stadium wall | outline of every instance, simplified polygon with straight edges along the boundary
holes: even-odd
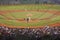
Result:
[[[60,4],[60,0],[0,0],[0,5],[4,5],[7,4],[5,5],[10,4]]]

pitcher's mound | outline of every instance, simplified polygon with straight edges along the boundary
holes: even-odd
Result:
[[[24,22],[29,23],[34,22],[39,22],[39,19],[32,19],[28,22],[26,21],[28,20],[22,19],[18,19],[15,21],[20,22]]]

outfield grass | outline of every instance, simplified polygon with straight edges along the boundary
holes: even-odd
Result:
[[[12,5],[13,6],[8,5],[10,6],[0,6],[0,10],[26,10],[24,9],[31,10],[36,10],[41,9],[39,10],[44,9],[48,10],[46,9],[50,10],[48,9],[55,10],[60,10],[60,5],[47,5],[49,6],[45,5],[16,5],[18,6],[14,5],[16,6]]]
[[[55,15],[50,13],[44,12],[37,12],[31,11],[33,12],[27,11],[29,12],[10,12],[12,13],[8,12],[7,14],[2,14],[5,16],[0,15],[0,24],[3,23],[1,24],[6,24],[10,26],[12,25],[13,26],[43,26],[55,23],[60,22],[60,15]],[[49,5],[51,6],[43,5],[17,5],[15,6],[0,6],[0,11],[9,10],[26,10],[24,9],[31,10],[39,10],[37,9],[42,10],[40,9],[45,10],[60,10],[60,5]],[[20,22],[15,19],[18,19],[23,18],[21,19],[26,18],[27,18],[27,14],[32,14],[31,18],[34,19],[38,19],[36,18],[40,19],[49,18],[48,20],[40,20],[37,22],[29,22],[31,23],[21,22]],[[14,20],[8,20],[4,19],[7,17],[8,18],[12,18]],[[52,15],[53,17],[51,17]],[[54,15],[55,16],[53,16],[53,15]]]

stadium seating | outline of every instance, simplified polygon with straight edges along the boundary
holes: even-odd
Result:
[[[9,28],[4,26],[0,26],[0,40],[60,40],[60,26],[58,27],[50,27],[38,28]]]

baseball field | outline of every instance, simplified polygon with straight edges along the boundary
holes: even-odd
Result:
[[[37,5],[31,4],[33,5],[28,4],[30,5],[6,5],[2,6],[4,5],[0,5],[0,26],[5,26],[13,28],[25,28],[29,27],[30,28],[34,28],[43,27],[47,25],[52,26],[60,26],[60,5],[43,5],[45,4],[42,5],[38,4],[40,5],[35,4]],[[28,22],[27,23],[26,18],[27,18],[30,17],[30,21]]]

